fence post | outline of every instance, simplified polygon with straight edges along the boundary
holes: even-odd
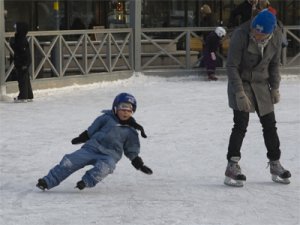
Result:
[[[283,48],[282,47],[281,58],[282,66],[285,66],[287,62],[287,47]],[[287,42],[287,32],[286,28],[283,28],[283,37]]]
[[[141,7],[142,1],[130,0],[130,27],[132,28],[133,34],[133,40],[132,44],[133,54],[132,58],[135,72],[141,72]]]
[[[186,69],[191,69],[191,53],[190,48],[191,32],[189,29],[186,33],[186,47],[185,45],[186,49],[185,49],[186,51]]]
[[[4,0],[0,0],[0,100],[4,100],[4,96],[6,95],[5,76],[5,36],[4,37],[5,32],[4,13]]]

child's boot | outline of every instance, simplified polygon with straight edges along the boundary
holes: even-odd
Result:
[[[43,190],[48,189],[48,186],[45,180],[43,179],[38,179],[38,183],[36,184],[36,188],[37,187],[42,190],[45,191]]]
[[[79,190],[83,190],[86,186],[84,182],[85,181],[80,180],[82,181],[77,182],[77,184],[75,188],[78,188]]]
[[[208,80],[212,81],[216,81],[219,79],[213,74],[209,74],[208,76]]]

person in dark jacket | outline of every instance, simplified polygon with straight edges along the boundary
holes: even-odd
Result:
[[[200,8],[200,18],[199,27],[213,27],[217,26],[217,21],[215,19],[211,9],[209,5],[205,4]],[[202,31],[201,33],[197,33],[203,36],[203,40],[205,41],[207,36],[209,35],[210,31]]]
[[[88,165],[94,166],[87,171],[79,182],[78,181],[76,187],[80,190],[93,187],[99,182],[114,171],[117,163],[121,158],[123,154],[130,160],[133,167],[148,175],[152,174],[152,170],[145,165],[142,159],[139,155],[140,151],[140,143],[137,130],[141,132],[142,137],[147,137],[142,126],[138,124],[132,116],[136,110],[137,104],[135,97],[128,93],[121,93],[115,97],[111,110],[104,110],[102,115],[96,118],[94,122],[82,133],[77,137],[72,140],[72,144],[79,144],[84,143],[80,149],[70,154],[66,154],[62,159],[61,162],[51,169],[47,175],[39,179],[36,186],[42,190],[50,189],[58,185],[69,176],[76,171]]]
[[[14,97],[14,102],[18,103],[21,102],[25,102],[32,101],[33,99],[33,94],[31,85],[29,72],[29,68],[31,64],[31,55],[28,41],[27,40],[26,36],[28,32],[28,26],[26,23],[22,22],[17,22],[15,25],[16,32],[15,33],[14,40],[10,43],[12,48],[14,52],[13,60],[16,70],[19,90],[19,94],[15,99]]]
[[[217,64],[217,59],[216,52],[218,49],[221,43],[222,38],[226,36],[226,30],[222,27],[217,27],[214,31],[210,32],[206,39],[203,52],[203,59],[202,57],[203,65],[205,66],[208,78],[208,80],[217,80],[219,79],[215,76],[215,72]]]
[[[253,15],[256,11],[258,0],[245,0],[245,1],[232,10],[230,15],[228,27],[234,27],[239,25],[251,19]]]
[[[274,104],[278,103],[280,99],[279,87],[281,78],[279,72],[282,37],[282,31],[276,26],[277,20],[274,14],[267,9],[258,13],[256,17],[251,21],[245,23],[235,30],[232,35],[227,59],[228,93],[229,106],[233,111],[233,117],[234,125],[230,136],[227,155],[228,164],[225,173],[225,184],[233,186],[242,186],[247,177],[242,173],[238,163],[241,158],[241,149],[248,125],[250,112],[256,112],[263,128],[263,136],[267,152],[267,158],[269,159],[270,171],[273,181],[286,184],[290,183],[289,179],[292,175],[288,170],[284,169],[279,160],[281,156],[280,143],[277,132],[274,108]]]

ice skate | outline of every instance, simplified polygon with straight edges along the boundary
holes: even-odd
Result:
[[[270,172],[272,176],[272,180],[277,183],[287,184],[291,183],[290,182],[289,178],[291,177],[291,173],[287,170],[283,168],[279,160],[275,160],[277,161],[271,161],[269,162],[270,168]]]
[[[243,187],[243,182],[246,181],[246,177],[243,173],[242,175],[241,169],[238,163],[240,157],[232,157],[228,163],[227,166],[225,173],[225,177],[224,184],[235,187]]]
[[[43,179],[39,179],[37,185],[36,183],[36,187],[37,187],[42,190],[45,191],[47,188],[48,190],[48,187],[46,181]]]
[[[14,103],[27,103],[27,99],[20,99],[17,97],[14,98]]]
[[[84,182],[85,181],[80,180],[82,181],[77,182],[77,184],[75,188],[78,188],[79,190],[83,190],[86,186]]]
[[[208,80],[211,81],[217,81],[218,79],[214,74],[210,74],[209,76],[208,74]]]

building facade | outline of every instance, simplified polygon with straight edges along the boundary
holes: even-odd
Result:
[[[77,0],[73,1],[69,0],[62,0],[58,1],[52,0],[4,0],[5,16],[5,30],[8,32],[13,31],[13,26],[16,21],[23,21],[29,23],[31,31],[46,30],[88,29],[94,26],[100,26],[106,28],[120,28],[129,27],[129,0]],[[141,18],[142,28],[167,27],[194,27],[201,26],[201,18],[200,8],[205,4],[209,5],[216,25],[228,26],[229,19],[231,11],[239,4],[245,0],[212,0],[208,1],[196,0],[142,0]],[[300,25],[300,1],[294,0],[270,0],[271,4],[277,11],[278,18],[282,21],[284,25]]]

